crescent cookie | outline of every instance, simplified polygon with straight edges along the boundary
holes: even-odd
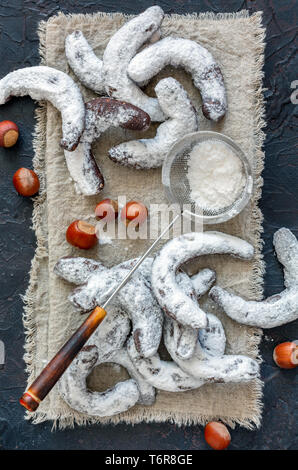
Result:
[[[137,349],[144,357],[149,357],[156,353],[159,346],[162,333],[163,313],[152,292],[150,283],[152,259],[148,258],[144,262],[118,294],[116,301],[119,308],[128,314],[132,322],[132,334]],[[134,265],[138,259],[133,259],[122,263],[109,269],[100,264],[100,269],[91,268],[90,276],[86,279],[85,272],[82,273],[82,281],[81,283],[78,267],[82,265],[82,258],[62,258],[57,263],[54,269],[55,273],[66,280],[71,279],[76,279],[77,288],[73,290],[69,297],[69,299],[76,308],[83,312],[87,312],[93,309],[97,305],[103,305],[110,292],[117,287]],[[72,270],[73,276],[69,275]]]
[[[207,313],[207,325],[205,329],[201,329],[199,333],[195,353],[190,359],[185,360],[181,359],[176,353],[176,344],[173,325],[176,321],[169,318],[165,318],[164,331],[164,342],[167,349],[174,362],[185,372],[193,377],[206,383],[215,382],[224,383],[249,381],[257,377],[259,373],[259,368],[257,362],[250,358],[242,355],[225,355],[224,353],[226,340],[223,328],[221,322],[213,315]]]
[[[80,140],[79,144],[75,150],[71,152],[65,151],[65,156],[68,169],[71,176],[75,183],[76,192],[89,196],[98,194],[104,188],[104,179],[91,150],[92,143],[100,137],[103,132],[110,128],[119,126],[126,129],[137,130],[146,130],[150,124],[150,117],[144,111],[129,103],[105,97],[91,100],[85,104],[86,111],[85,128]]]
[[[91,416],[111,416],[126,411],[137,403],[151,405],[155,400],[155,391],[153,387],[146,383],[142,377],[137,372],[128,356],[125,346],[125,342],[130,330],[130,323],[128,317],[121,310],[110,308],[109,314],[84,347],[58,382],[58,390],[63,399],[74,409],[80,412],[85,413]],[[132,378],[118,383],[110,389],[103,392],[92,392],[87,388],[86,381],[87,377],[95,367],[104,363],[112,363],[120,365],[126,368]]]
[[[277,257],[284,268],[284,276],[286,289],[279,294],[273,296],[261,301],[248,301],[217,286],[212,288],[209,294],[212,299],[223,309],[228,316],[239,323],[262,328],[273,328],[293,321],[298,318],[298,241],[292,232],[285,228],[280,228],[274,235],[274,244]]]
[[[68,63],[75,74],[84,85],[95,92],[100,94],[104,94],[104,87],[102,74],[103,62],[94,53],[91,47],[81,31],[77,30],[67,36],[65,42],[65,52]]]
[[[0,104],[4,104],[13,96],[23,96],[28,95],[36,101],[45,100],[49,101],[60,111],[62,119],[62,127],[63,137],[61,141],[61,146],[68,151],[73,151],[77,146],[84,128],[85,118],[85,109],[82,97],[79,89],[73,80],[66,74],[56,69],[45,66],[36,66],[16,70],[8,74],[0,80]]]
[[[156,94],[161,108],[168,120],[158,126],[156,137],[149,139],[142,139],[125,142],[109,150],[109,156],[113,161],[125,166],[132,167],[138,169],[147,169],[160,167],[170,149],[177,141],[188,133],[194,132],[198,129],[198,125],[196,112],[186,92],[179,82],[172,77],[161,80],[155,87]]]
[[[207,292],[215,281],[216,277],[216,273],[212,270],[208,269],[203,269],[189,279],[188,275],[182,272],[178,272],[176,276],[176,280],[179,286],[193,301],[196,305],[199,299]],[[195,329],[179,323],[176,321],[172,321],[173,334],[172,341],[175,341],[175,351],[178,357],[182,359],[188,359],[193,356],[197,343],[199,332],[204,330]]]
[[[103,77],[106,93],[112,97],[125,100],[139,107],[149,114],[152,121],[163,121],[165,117],[160,107],[156,98],[152,98],[145,95],[139,87],[131,80],[127,74],[128,65],[130,61],[141,47],[153,37],[158,37],[158,32],[164,16],[163,10],[158,6],[152,6],[139,15],[124,24],[111,38],[106,47],[103,57]]]
[[[221,254],[228,254],[246,260],[251,259],[254,253],[253,247],[247,242],[239,238],[224,233],[211,231],[200,233],[195,232],[182,235],[167,242],[156,255],[152,266],[151,277],[151,283],[154,294],[160,305],[167,315],[184,325],[197,329],[206,327],[207,321],[205,312],[177,285],[176,274],[181,265],[192,259],[202,255]]]
[[[188,39],[171,37],[167,37],[144,49],[133,57],[128,67],[128,76],[137,83],[144,83],[150,79],[163,69],[166,65],[171,65],[175,67],[183,67],[186,71],[192,75],[194,85],[199,89],[202,99],[202,110],[205,117],[218,122],[225,114],[227,109],[226,92],[222,73],[219,66],[209,51],[196,42]]]
[[[173,392],[182,392],[184,391],[198,388],[204,384],[204,382],[193,377],[186,373],[176,364],[172,361],[162,361],[158,353],[148,358],[143,357],[137,350],[133,341],[132,338],[129,338],[127,344],[128,353],[135,367],[144,379],[152,386],[158,389]]]
[[[112,362],[113,355],[108,356],[106,361],[99,361],[98,348],[94,345],[84,346],[58,383],[58,389],[59,393],[66,403],[72,408],[82,413],[85,413],[91,416],[111,416],[126,411],[137,403],[139,398],[139,391],[136,382],[132,379],[117,383],[115,386],[103,392],[91,392],[87,387],[86,380],[94,367],[100,363],[108,362]]]
[[[247,382],[257,378],[259,374],[259,367],[257,362],[246,356],[225,356],[224,353],[226,338],[220,321],[213,315],[207,314],[207,325],[206,329],[200,330],[195,356],[188,360],[182,360],[176,355],[175,351],[176,341],[173,336],[173,331],[172,327],[174,320],[165,318],[164,335],[165,345],[171,356],[176,359],[173,361],[162,361],[157,353],[149,358],[142,357],[137,351],[131,337],[127,343],[127,347],[128,353],[134,365],[138,371],[149,384],[158,389],[170,392],[181,392],[198,388],[207,383]]]

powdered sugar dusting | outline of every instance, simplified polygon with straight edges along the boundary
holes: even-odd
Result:
[[[219,232],[213,232],[198,233],[194,232],[180,236],[171,240],[164,245],[156,256],[153,263],[151,279],[153,291],[159,303],[166,313],[170,311],[170,316],[178,321],[178,322],[193,328],[204,328],[206,325],[206,315],[178,286],[176,280],[176,272],[182,264],[198,256],[209,254],[229,254],[244,259],[249,259],[253,256],[254,250],[250,244],[239,238]]]
[[[104,269],[103,265],[101,263],[94,260],[81,257],[75,258],[75,262],[73,261],[74,259],[70,257],[64,257],[59,260],[56,264],[54,268],[54,273],[62,277],[69,282],[78,285],[83,284],[87,281],[91,274],[96,271],[100,271]]]
[[[176,340],[173,341],[172,328],[172,324],[173,320],[169,318],[165,319],[164,334],[164,341],[167,349],[172,358],[179,367],[186,373],[195,378],[203,383],[218,382],[222,383],[237,382],[247,382],[257,377],[259,373],[259,368],[257,362],[248,357],[239,355],[224,355],[226,339],[221,322],[213,315],[207,314],[207,325],[205,329],[201,330],[194,354],[191,358],[184,360],[179,357],[176,352]]]
[[[103,392],[90,392],[87,388],[86,379],[91,372],[93,368],[100,364],[111,362],[118,363],[117,358],[121,353],[121,349],[126,339],[130,329],[129,320],[127,316],[117,309],[110,309],[109,314],[104,320],[101,325],[92,336],[64,374],[58,383],[58,389],[61,396],[70,406],[78,411],[85,413],[91,416],[111,416],[127,410],[136,404],[139,399],[140,393],[137,384],[135,380],[128,380],[118,383],[110,389]]]
[[[274,235],[274,244],[277,256],[279,260],[284,266],[285,280],[286,289],[280,293],[261,301],[248,301],[221,288],[216,286],[210,290],[210,296],[226,313],[230,317],[239,323],[262,328],[273,328],[293,321],[298,318],[298,281],[298,268],[297,264],[298,254],[298,241],[292,232],[285,228],[280,228]]]
[[[207,140],[198,144],[191,150],[188,161],[188,169],[187,176],[189,183],[191,193],[190,194],[191,199],[196,202],[197,206],[206,210],[218,210],[229,206],[235,202],[243,190],[246,180],[242,162],[229,146],[222,142],[212,140],[211,142]]]
[[[65,42],[65,51],[68,63],[81,82],[88,88],[99,94],[104,92],[104,87],[103,83],[102,70],[103,65],[102,60],[95,55],[91,47],[81,31],[77,30],[67,36]]]
[[[128,76],[137,83],[142,83],[150,79],[163,69],[167,65],[171,65],[175,67],[182,67],[191,74],[195,85],[200,91],[203,103],[202,109],[205,117],[217,121],[223,117],[227,108],[225,87],[222,74],[220,68],[209,51],[194,41],[181,38],[167,37],[140,51],[131,61],[128,67]]]
[[[186,373],[176,364],[172,361],[162,361],[157,353],[153,356],[149,358],[142,357],[136,349],[131,337],[129,339],[127,345],[128,353],[135,367],[148,383],[158,389],[173,392],[181,392],[197,388],[203,385],[203,381],[197,379]]]
[[[216,275],[214,271],[209,269],[203,269],[190,278],[187,274],[178,271],[176,275],[176,281],[180,289],[182,289],[186,295],[190,297],[196,305],[198,299],[208,291],[216,279]],[[174,347],[177,355],[182,359],[188,359],[193,356],[197,343],[199,331],[204,331],[202,330],[198,330],[186,325],[181,324],[173,320],[171,324],[172,334],[172,342],[175,343]]]
[[[164,15],[163,10],[158,6],[152,6],[136,17],[124,24],[111,38],[106,47],[103,57],[103,74],[105,85],[106,93],[116,98],[123,99],[139,107],[148,113],[153,121],[164,121],[164,116],[159,106],[157,99],[148,97],[141,90],[129,77],[127,73],[128,64],[143,44],[147,42],[158,31]]]
[[[160,342],[162,331],[163,314],[151,290],[151,272],[152,258],[148,258],[142,264],[125,286],[121,290],[115,300],[118,307],[128,314],[132,321],[133,327],[133,337],[139,352],[145,357],[153,355],[157,350]],[[73,304],[77,308],[81,311],[87,312],[92,310],[97,305],[103,305],[111,293],[120,283],[135,264],[136,258],[122,263],[110,269],[104,267],[99,273],[95,272],[91,272],[86,282],[81,285],[70,294],[69,299]],[[56,264],[55,273],[64,278],[65,274],[62,259]],[[73,271],[77,273],[77,263],[76,258],[72,258]],[[69,269],[66,271],[69,279]]]
[[[83,133],[79,144],[76,150],[70,153],[65,151],[66,162],[71,176],[75,183],[76,192],[89,196],[97,194],[104,188],[104,178],[100,170],[92,153],[91,147],[93,142],[100,138],[101,134],[110,128],[119,126],[134,130],[144,130],[148,128],[150,121],[148,114],[135,106],[125,102],[116,100],[109,98],[97,98],[86,103],[85,129]]]
[[[43,66],[36,66],[17,70],[8,74],[0,80],[0,104],[4,104],[12,96],[23,96],[28,95],[33,99],[38,101],[43,100],[48,100],[60,111],[62,118],[62,125],[63,137],[61,141],[61,146],[70,151],[74,149],[78,143],[84,127],[85,110],[83,100],[79,89],[72,79],[66,74],[54,68]]]
[[[158,83],[155,89],[161,108],[168,119],[158,127],[157,132],[155,137],[150,139],[142,139],[126,142],[110,149],[109,155],[112,160],[122,165],[140,169],[156,168],[161,166],[167,154],[174,143],[188,133],[196,131],[198,128],[196,112],[190,101],[186,92],[182,86],[175,79],[170,77],[162,80]]]

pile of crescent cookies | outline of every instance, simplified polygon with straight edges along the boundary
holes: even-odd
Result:
[[[231,319],[242,324],[264,328],[271,328],[298,319],[298,241],[288,229],[282,228],[275,233],[274,242],[276,253],[284,268],[286,289],[281,293],[263,301],[248,301],[215,285],[217,273],[207,268],[190,277],[180,268],[183,264],[202,255],[223,254],[234,256],[245,261],[254,258],[254,248],[245,240],[220,232],[188,233],[168,241],[154,257],[146,260],[118,295],[105,319],[58,382],[58,389],[61,396],[73,409],[91,416],[111,416],[125,411],[138,404],[149,406],[155,402],[157,390],[180,392],[197,388],[207,383],[247,382],[259,377],[259,364],[247,356],[225,354],[226,338],[222,323],[216,316],[203,310],[199,303],[200,297],[207,293]],[[153,121],[161,123],[154,138],[128,141],[109,149],[109,157],[116,163],[138,169],[159,168],[172,145],[187,134],[198,130],[198,115],[181,83],[171,77],[160,80],[155,87],[156,98],[148,97],[141,88],[167,65],[181,67],[192,76],[195,87],[201,92],[203,117],[217,122],[223,118],[227,110],[226,92],[221,69],[209,51],[194,41],[177,37],[161,38],[160,29],[165,14],[159,6],[153,6],[124,24],[111,38],[107,45],[102,58],[97,57],[81,31],[75,31],[66,37],[65,51],[68,62],[75,75],[82,84],[102,96],[85,103],[78,87],[69,75],[53,68],[41,66],[20,69],[10,73],[0,80],[0,104],[7,102],[10,97],[29,95],[35,100],[49,100],[62,114],[62,136],[61,145],[64,150],[67,166],[77,192],[84,197],[99,194],[104,187],[104,178],[92,152],[92,145],[108,128],[120,126],[132,130],[146,130]],[[59,259],[54,273],[76,286],[68,299],[81,312],[86,313],[104,303],[106,294],[122,280],[137,260],[131,259],[109,269],[99,261],[81,257]],[[114,363],[126,368],[130,378],[103,392],[90,391],[86,384],[87,377],[96,366],[105,363]],[[162,340],[172,360],[162,361],[157,351]]]

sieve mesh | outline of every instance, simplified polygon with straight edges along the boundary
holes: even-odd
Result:
[[[222,134],[211,132],[197,132],[186,136],[173,147],[169,153],[163,165],[163,183],[166,189],[167,195],[171,202],[178,203],[183,211],[183,206],[188,205],[190,208],[189,214],[193,216],[203,218],[205,223],[218,223],[229,219],[235,216],[242,210],[249,200],[252,194],[253,182],[249,163],[242,151],[232,140]],[[234,154],[238,156],[242,163],[243,172],[246,180],[244,188],[232,204],[216,209],[212,208],[200,207],[197,202],[193,201],[191,197],[191,192],[187,176],[188,168],[188,161],[192,150],[195,145],[206,140],[211,140],[223,143],[231,148]]]

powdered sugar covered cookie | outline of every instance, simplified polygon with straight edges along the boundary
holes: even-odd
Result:
[[[58,389],[59,393],[63,399],[69,406],[77,411],[92,416],[111,416],[126,411],[137,403],[139,396],[139,392],[136,381],[132,379],[123,382],[119,382],[113,387],[103,392],[97,392],[88,390],[86,384],[86,379],[98,362],[99,357],[98,355],[99,349],[94,345],[84,347],[66,371],[58,383]]]
[[[152,267],[151,282],[153,291],[160,305],[166,314],[180,323],[195,329],[206,327],[206,315],[200,307],[179,288],[176,279],[176,273],[182,264],[192,259],[202,255],[211,254],[229,254],[244,259],[251,259],[254,252],[253,247],[245,241],[239,238],[219,232],[210,232],[198,233],[194,232],[188,234],[182,235],[167,242],[156,255]]]
[[[190,278],[184,272],[178,272],[176,276],[176,281],[180,289],[182,289],[186,295],[190,297],[196,305],[198,300],[198,299],[206,293],[214,282],[216,278],[215,272],[209,269],[203,269]],[[173,320],[172,325],[173,332],[172,341],[175,345],[174,347],[177,355],[182,359],[188,359],[193,356],[197,344],[199,332],[204,330],[199,330],[179,323]]]
[[[61,141],[61,146],[69,151],[73,151],[78,145],[84,127],[85,109],[82,97],[79,89],[72,79],[66,74],[54,68],[43,66],[36,66],[17,70],[8,74],[0,80],[0,104],[4,104],[13,96],[23,96],[28,95],[33,99],[39,101],[48,100],[61,112],[63,137]]]
[[[148,357],[156,353],[159,346],[162,332],[163,314],[152,292],[150,283],[152,259],[148,258],[134,274],[130,281],[120,291],[115,300],[118,307],[128,314],[132,321],[133,329],[132,333],[137,349],[143,356]],[[120,283],[134,265],[137,260],[133,259],[120,264],[114,267],[109,269],[105,267],[99,271],[92,272],[85,283],[83,283],[70,294],[69,299],[75,307],[84,312],[90,311],[97,305],[102,305],[110,294]],[[76,258],[69,259],[61,258],[55,266],[55,273],[64,278],[68,279],[72,276],[69,274],[71,262],[73,267],[72,271],[76,273],[78,269],[78,264],[81,265],[81,258],[78,263]],[[73,273],[73,278],[77,279],[76,274]]]
[[[130,337],[127,344],[128,353],[135,367],[144,379],[155,388],[171,392],[182,392],[200,387],[204,382],[196,379],[183,371],[179,366],[172,361],[162,361],[157,353],[149,358],[144,358],[137,350],[134,343]]]
[[[65,151],[66,162],[71,176],[75,183],[76,191],[88,196],[97,194],[104,188],[104,179],[91,150],[92,143],[100,137],[102,133],[111,127],[121,127],[133,130],[146,130],[150,124],[150,117],[143,111],[135,106],[125,102],[105,97],[91,100],[85,104],[86,109],[85,128],[78,146],[75,151],[71,152]]]
[[[152,121],[163,121],[165,117],[158,103],[157,99],[148,97],[142,91],[129,77],[127,73],[128,64],[143,44],[149,41],[152,37],[157,38],[156,34],[159,30],[164,14],[162,9],[158,6],[152,6],[123,25],[111,38],[105,49],[103,57],[103,77],[105,85],[106,93],[112,97],[125,100],[139,107],[149,114]]]
[[[99,262],[95,261],[95,260],[82,257],[73,258],[71,257],[64,257],[59,260],[54,267],[54,273],[71,283],[78,285],[84,284],[93,273],[98,272],[105,271],[106,268]]]
[[[262,301],[248,301],[217,286],[211,289],[209,296],[225,311],[225,313],[231,318],[239,323],[262,328],[273,328],[293,321],[298,318],[298,241],[291,231],[285,228],[281,228],[274,234],[274,244],[277,257],[284,267],[285,283],[286,289],[281,293],[268,298]]]
[[[109,150],[109,155],[112,160],[122,165],[140,169],[156,168],[161,166],[167,154],[172,146],[181,138],[188,133],[196,131],[198,127],[196,112],[185,90],[175,79],[170,77],[162,80],[155,87],[156,94],[161,108],[168,119],[158,127],[157,132],[155,137],[150,139],[142,139],[123,143]]]
[[[249,381],[257,377],[259,373],[259,368],[257,362],[248,357],[239,355],[224,355],[225,345],[226,340],[223,328],[220,321],[213,315],[207,313],[207,325],[205,329],[200,330],[196,348],[194,354],[190,359],[184,360],[179,357],[176,352],[176,341],[174,337],[174,331],[173,324],[176,321],[169,318],[165,318],[164,333],[164,339],[165,345],[174,362],[185,372],[199,380],[201,380],[205,383],[216,382],[224,383],[235,382],[244,382]]]
[[[81,31],[77,30],[67,36],[65,42],[65,52],[68,63],[75,74],[84,85],[95,92],[95,93],[104,94],[104,86],[102,72],[103,62],[94,54],[93,50]]]
[[[220,321],[212,315],[208,314],[208,319],[207,326],[200,336],[194,357],[188,360],[181,360],[176,354],[176,342],[174,338],[172,326],[175,321],[169,318],[165,318],[164,335],[165,344],[171,356],[176,359],[173,361],[162,361],[157,353],[149,358],[142,357],[137,351],[131,337],[127,343],[127,347],[128,353],[135,367],[145,380],[155,388],[171,392],[181,392],[198,388],[207,383],[220,382],[218,383],[239,382],[247,382],[259,376],[259,368],[257,362],[245,356],[224,356],[225,342],[225,335]]]
[[[227,109],[226,94],[222,73],[219,66],[214,59],[209,51],[194,41],[187,39],[171,37],[167,37],[154,44],[149,46],[137,54],[131,61],[128,67],[128,76],[137,83],[143,83],[153,77],[167,65],[171,65],[175,67],[183,67],[186,71],[192,75],[194,85],[199,89],[202,99],[202,111],[206,118],[216,121],[220,120],[225,114]]]
[[[126,411],[137,403],[148,404],[152,404],[155,400],[155,392],[154,388],[145,382],[135,369],[126,351],[124,344],[129,333],[130,329],[130,323],[126,314],[118,309],[109,308],[109,314],[101,325],[92,336],[64,374],[58,383],[58,390],[63,399],[74,409],[92,416],[111,416]],[[123,382],[120,382],[110,389],[104,392],[92,392],[87,388],[86,381],[87,377],[96,366],[104,363],[111,363],[118,364],[126,368],[132,378]]]

